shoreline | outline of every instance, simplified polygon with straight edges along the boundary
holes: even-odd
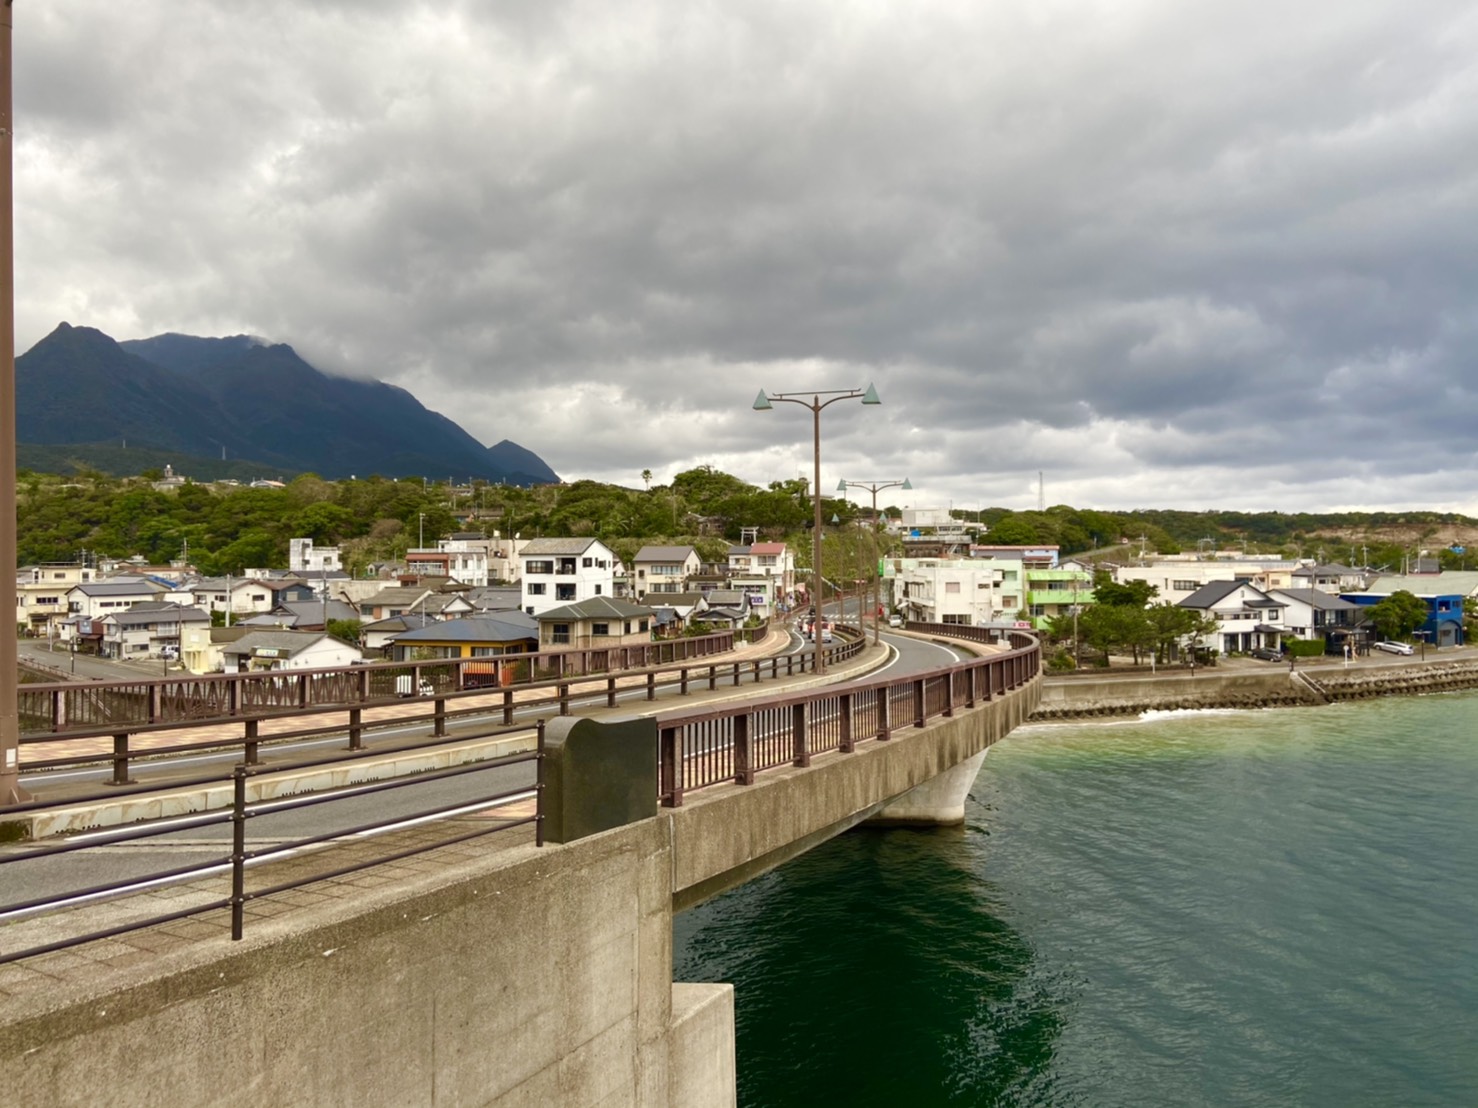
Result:
[[[1101,677],[1044,678],[1042,702],[1027,722],[1035,723],[1135,716],[1148,711],[1304,707],[1385,696],[1420,694],[1478,688],[1478,657],[1463,650],[1461,656],[1392,663],[1362,661],[1349,667],[1316,663],[1290,670],[1280,665],[1270,670],[1199,670],[1193,675],[1181,671],[1173,675],[1107,674]]]

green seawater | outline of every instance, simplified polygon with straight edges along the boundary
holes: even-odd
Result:
[[[1297,710],[1168,714],[1131,723],[1028,727],[1015,733],[986,757],[962,829],[855,831],[678,918],[674,929],[677,979],[735,983],[740,1104],[756,1108],[791,1105],[1478,1105],[1478,694],[1456,694]]]

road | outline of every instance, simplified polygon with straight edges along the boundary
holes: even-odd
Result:
[[[337,832],[385,819],[408,820],[428,808],[461,804],[485,809],[489,795],[532,789],[535,774],[532,764],[518,764],[383,793],[347,791],[334,803],[258,816],[249,823],[249,843],[258,846]],[[2,906],[119,880],[129,880],[196,862],[224,857],[229,851],[230,826],[224,822],[212,827],[191,827],[139,842],[100,846],[43,860],[0,867],[0,887],[5,889]],[[893,650],[889,662],[866,678],[897,677],[939,667],[973,655],[966,650],[905,636],[884,634],[883,638]],[[159,761],[178,770],[182,764],[198,772],[200,755]],[[82,843],[99,839],[106,831],[68,837],[67,842]],[[37,787],[59,774],[44,774],[26,778]],[[319,740],[314,745],[343,745],[343,737]],[[791,650],[810,648],[792,633]],[[160,822],[160,828],[179,824],[192,817]],[[23,848],[0,846],[0,853],[15,854]],[[237,759],[233,754],[219,756],[228,763]],[[589,699],[604,707],[604,696]],[[396,824],[379,834],[405,826]]]

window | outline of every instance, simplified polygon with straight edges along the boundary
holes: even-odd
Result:
[[[570,631],[570,625],[566,623],[557,623],[552,625],[551,632],[551,641],[555,644],[567,645],[571,642]]]
[[[941,618],[942,624],[969,625],[969,616],[962,614],[944,614]]]
[[[503,655],[506,648],[502,646],[473,646],[471,652],[472,657],[482,657]]]
[[[623,628],[623,633],[629,635],[631,632],[631,624],[629,620],[624,621]]]
[[[945,583],[945,594],[959,594],[961,590],[960,582],[956,581],[949,581]]]
[[[594,559],[591,557],[584,557],[582,560],[582,568],[593,568]]]
[[[1171,584],[1172,590],[1177,591],[1194,591],[1197,587],[1196,582],[1189,580],[1174,580]]]
[[[546,584],[541,582],[534,583],[530,582],[527,587],[529,595],[534,596],[541,596],[546,595]]]
[[[639,631],[643,633],[647,632],[649,628],[649,622],[646,618],[639,621]]]
[[[573,557],[559,558],[557,570],[559,575],[574,575],[577,571],[577,559]]]
[[[552,560],[531,560],[526,563],[525,573],[531,575],[552,575],[554,571],[554,564]]]
[[[609,628],[609,623],[603,622],[597,622],[592,624],[592,635],[595,637],[608,637],[610,633]]]
[[[1040,617],[1045,615],[1045,606],[1040,604],[1033,604],[1029,606],[1029,612],[1032,617]]]
[[[556,585],[556,599],[560,601],[574,601],[576,598],[576,585],[572,584],[565,584],[561,583]]]
[[[601,584],[594,584],[594,595],[602,595],[603,587]]]

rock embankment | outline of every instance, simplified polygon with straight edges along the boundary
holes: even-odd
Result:
[[[1133,716],[1149,711],[1294,707],[1394,695],[1412,695],[1478,687],[1478,662],[1478,658],[1383,666],[1359,665],[1349,668],[1313,665],[1291,672],[1282,668],[1269,672],[1199,672],[1195,675],[1108,677],[1096,679],[1045,680],[1041,703],[1030,720],[1041,721]]]

